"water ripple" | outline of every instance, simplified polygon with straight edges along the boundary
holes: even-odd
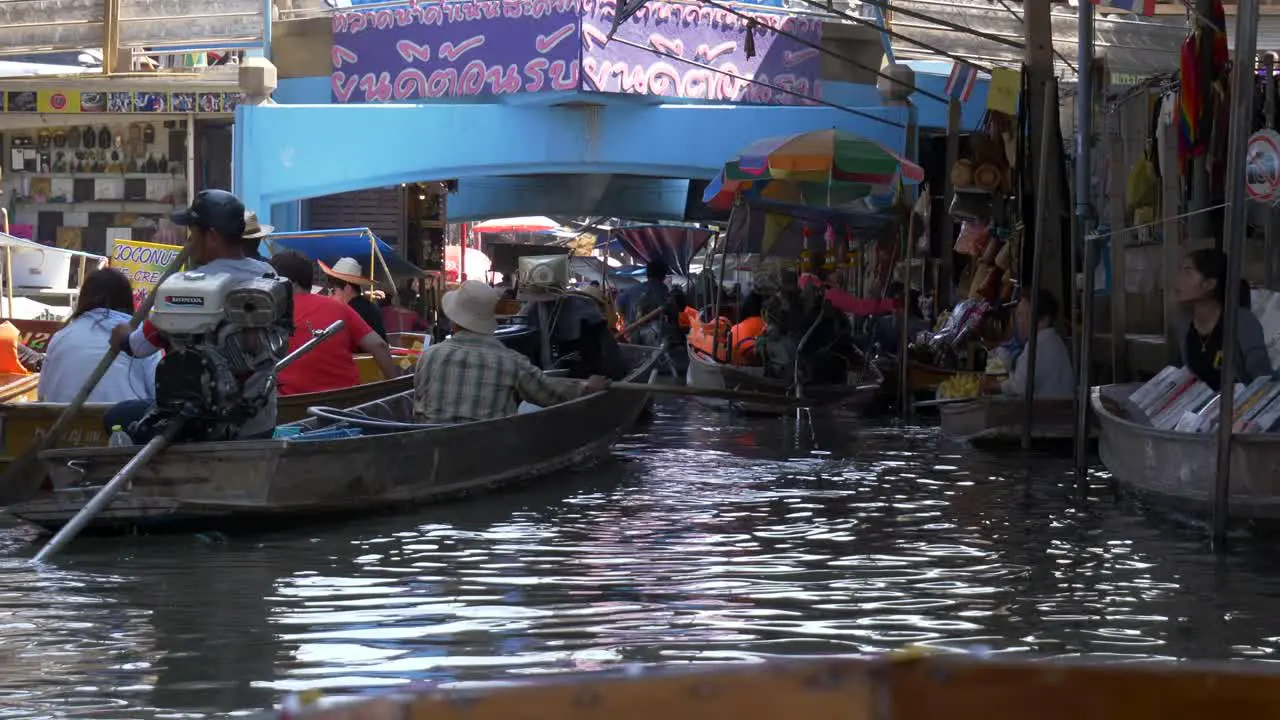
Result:
[[[1112,661],[1201,658],[1277,660],[1280,624],[1271,609],[1280,587],[1270,551],[1247,546],[1222,564],[1206,555],[1200,536],[1143,517],[1105,493],[1105,475],[1099,472],[1093,501],[1073,503],[1069,463],[1045,457],[1020,458],[938,448],[934,430],[828,423],[798,432],[788,421],[745,421],[675,404],[664,407],[647,433],[625,437],[613,461],[524,490],[411,513],[209,544],[196,538],[83,538],[54,570],[28,567],[34,534],[23,526],[0,527],[0,718],[171,718],[227,716],[271,704],[282,692],[315,687],[340,696],[421,681],[453,686],[498,684],[542,675],[651,663],[756,663],[776,658],[856,655],[921,644],[943,650],[1095,657]]]

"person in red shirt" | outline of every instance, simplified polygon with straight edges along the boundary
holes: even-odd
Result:
[[[360,384],[359,372],[352,354],[363,351],[372,355],[384,377],[393,378],[401,374],[391,356],[388,344],[348,304],[311,292],[315,270],[311,260],[297,252],[286,251],[274,255],[270,262],[278,275],[291,281],[294,286],[294,316],[295,330],[289,344],[290,353],[312,338],[314,333],[324,329],[339,319],[346,321],[343,328],[302,356],[278,375],[279,394],[288,395],[342,389]]]

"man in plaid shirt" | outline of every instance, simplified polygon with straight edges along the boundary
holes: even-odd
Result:
[[[507,348],[493,336],[496,325],[495,309],[499,299],[497,292],[479,280],[467,280],[457,289],[446,293],[442,302],[444,312],[455,328],[453,335],[445,342],[428,347],[419,358],[414,378],[414,411],[417,422],[447,424],[487,420],[516,414],[521,399],[544,408],[609,388],[609,379],[593,375],[584,385],[547,377],[523,355]]]

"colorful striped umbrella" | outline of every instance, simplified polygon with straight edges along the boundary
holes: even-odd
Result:
[[[921,167],[875,142],[842,130],[827,129],[790,136],[758,140],[742,151],[736,160],[726,165],[726,174],[731,179],[754,179],[767,178],[814,182],[838,181],[876,185],[892,185],[900,178],[907,183],[923,182],[924,172]]]
[[[762,179],[752,180],[731,180],[727,170],[718,174],[708,185],[702,200],[709,207],[716,210],[729,210],[739,194],[749,198],[759,198],[787,204],[815,207],[837,207],[869,196],[893,194],[896,186],[834,181],[808,182],[803,181]]]

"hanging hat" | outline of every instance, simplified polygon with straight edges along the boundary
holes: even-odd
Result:
[[[245,240],[261,239],[271,234],[274,230],[274,226],[267,224],[263,224],[259,223],[256,213],[252,211],[245,211],[245,230],[242,236]]]
[[[500,295],[485,283],[479,280],[468,280],[455,289],[444,294],[442,301],[442,306],[445,316],[457,325],[470,331],[485,334],[492,334],[496,328],[496,309]]]
[[[373,284],[369,278],[363,276],[362,268],[358,261],[349,257],[342,257],[331,267],[322,261],[318,262],[322,272],[336,279],[362,286],[368,286]]]

